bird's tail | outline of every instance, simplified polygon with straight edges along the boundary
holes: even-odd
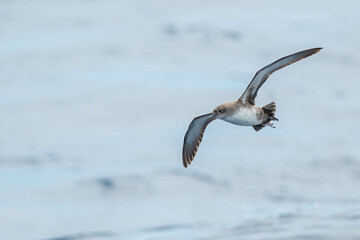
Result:
[[[276,106],[275,102],[272,102],[262,107],[263,111],[270,117],[274,117],[275,115],[276,110]]]
[[[273,102],[272,102],[268,104],[262,107],[262,108],[264,112],[267,116],[268,117],[266,121],[262,124],[258,125],[254,125],[253,127],[255,131],[259,131],[260,130],[264,127],[268,125],[274,128],[274,126],[270,123],[268,122],[273,121],[278,121],[278,120],[275,116],[276,108],[276,104]]]

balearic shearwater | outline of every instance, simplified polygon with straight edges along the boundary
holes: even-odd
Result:
[[[262,107],[255,106],[255,99],[260,88],[272,73],[295,62],[319,52],[323,48],[314,48],[312,49],[304,50],[282,58],[266,66],[258,71],[240,98],[236,101],[222,104],[218,106],[210,113],[199,116],[193,119],[189,126],[184,138],[182,155],[184,168],[190,165],[194,158],[203,137],[205,129],[209,123],[216,119],[220,119],[230,123],[242,126],[252,126],[257,132],[265,126],[269,126],[275,128],[270,121],[279,121],[275,116],[276,106],[274,102],[272,102]]]

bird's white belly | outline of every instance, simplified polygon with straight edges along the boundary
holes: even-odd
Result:
[[[238,125],[245,126],[247,126],[257,125],[261,124],[261,120],[259,120],[257,116],[257,112],[255,108],[242,108],[238,110],[235,113],[230,116],[228,116],[222,120]]]

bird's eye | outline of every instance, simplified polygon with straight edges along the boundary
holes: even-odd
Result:
[[[218,110],[219,113],[222,113],[222,110]]]

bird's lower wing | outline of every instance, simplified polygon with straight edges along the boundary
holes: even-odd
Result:
[[[190,165],[194,158],[200,144],[202,140],[207,125],[212,121],[216,119],[212,117],[212,113],[207,113],[209,114],[202,115],[197,117],[192,120],[186,133],[184,138],[183,149],[182,154],[183,164],[185,168],[189,165]]]
[[[271,74],[276,71],[293,63],[319,52],[323,48],[314,48],[312,49],[304,50],[282,58],[266,66],[257,72],[252,80],[241,97],[239,98],[238,102],[240,101],[243,103],[249,103],[254,104],[257,93],[259,89]]]

